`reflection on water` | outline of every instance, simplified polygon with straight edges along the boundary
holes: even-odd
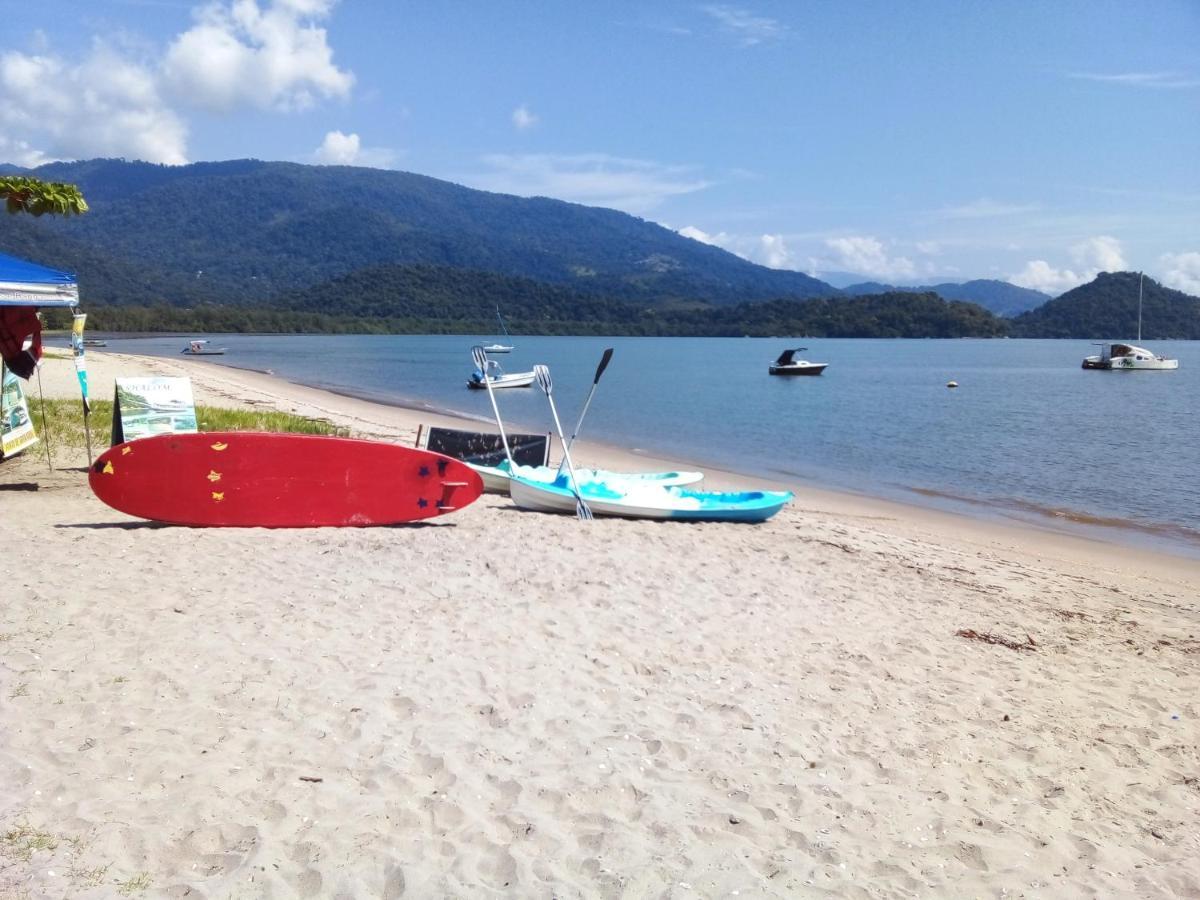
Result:
[[[1002,507],[1013,515],[1071,526],[1139,530],[1150,540],[1200,556],[1200,409],[1200,342],[1154,342],[1152,350],[1181,359],[1175,372],[1107,372],[1082,370],[1087,341],[567,338],[514,336],[504,367],[513,372],[548,363],[565,428],[573,424],[605,346],[617,348],[584,426],[584,436],[740,470],[940,505]],[[472,342],[469,336],[231,336],[219,340],[229,351],[219,362],[273,372],[285,378],[383,400],[440,408],[487,420],[491,416],[486,393],[466,390]],[[534,387],[497,393],[505,419],[534,431],[550,428],[546,398]],[[784,347],[806,345],[805,357],[831,364],[820,378],[769,377],[766,367]],[[109,341],[109,350],[177,356],[178,337]]]

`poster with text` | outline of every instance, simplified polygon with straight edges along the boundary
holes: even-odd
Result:
[[[116,378],[112,433],[112,445],[164,433],[195,433],[198,429],[190,379],[183,377]]]
[[[21,384],[17,376],[6,367],[0,364],[0,458],[7,458],[20,452],[36,443],[38,438],[35,432]]]

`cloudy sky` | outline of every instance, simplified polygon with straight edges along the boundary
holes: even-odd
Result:
[[[366,0],[2,0],[7,41],[0,55],[0,160],[30,167],[60,158],[123,157],[172,164],[244,157],[404,169],[491,190],[619,208],[770,266],[818,273],[848,271],[879,280],[906,282],[996,277],[1057,294],[1105,270],[1140,269],[1172,285],[1200,295],[1200,5],[1198,0],[1007,2],[646,2],[562,3]]]

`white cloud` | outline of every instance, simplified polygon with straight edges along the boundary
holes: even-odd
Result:
[[[525,130],[531,128],[539,122],[539,117],[530,111],[526,105],[522,104],[514,110],[511,117],[514,125],[518,130]]]
[[[1071,256],[1077,264],[1087,267],[1095,273],[1102,271],[1122,271],[1128,268],[1128,264],[1123,255],[1119,240],[1110,236],[1096,236],[1071,247]]]
[[[232,0],[228,3],[211,3],[196,10],[196,25],[173,40],[164,58],[164,77],[182,100],[220,113],[241,106],[288,111],[309,108],[320,98],[345,98],[354,84],[354,75],[335,66],[325,30],[315,24],[330,14],[336,0],[274,0],[261,8],[257,0]]]
[[[635,214],[643,214],[657,207],[665,198],[697,192],[711,185],[690,167],[664,165],[647,161],[609,156],[604,154],[558,155],[543,154],[513,155],[494,154],[483,158],[490,171],[462,176],[463,180],[483,189],[525,196],[546,196],[569,201],[615,208]]]
[[[826,239],[824,244],[832,254],[825,258],[809,260],[810,268],[823,271],[844,270],[880,278],[911,278],[917,274],[917,266],[905,256],[890,256],[886,245],[877,238],[870,236],[849,236]]]
[[[53,161],[51,157],[47,156],[44,152],[32,147],[26,141],[11,139],[0,136],[0,159],[15,165],[27,168],[35,168],[45,163]]]
[[[940,242],[936,241],[919,241],[915,243],[916,249],[921,253],[927,255],[940,255],[942,252],[942,246]]]
[[[1160,262],[1163,267],[1162,283],[1168,286],[1192,295],[1200,296],[1200,252],[1186,252],[1177,254],[1163,254],[1160,258]]]
[[[0,56],[0,124],[9,135],[9,144],[22,147],[26,160],[72,159],[100,156],[122,156],[169,164],[185,164],[187,129],[181,118],[163,102],[154,69],[124,57],[103,42],[97,40],[85,60],[75,65],[53,56],[28,55],[14,51]]]
[[[1118,239],[1110,236],[1096,236],[1070,247],[1070,256],[1079,269],[1057,268],[1045,260],[1030,260],[1020,272],[1009,276],[1008,280],[1017,285],[1056,295],[1093,280],[1102,271],[1122,271],[1129,268]]]
[[[1007,277],[1008,281],[1016,285],[1040,291],[1052,295],[1060,294],[1090,280],[1086,275],[1079,274],[1069,269],[1056,269],[1044,260],[1033,260],[1026,263],[1024,269]]]
[[[313,156],[316,163],[334,165],[353,165],[380,168],[388,168],[394,160],[395,153],[385,148],[374,148],[362,147],[358,133],[347,134],[337,130],[328,132]]]
[[[721,4],[711,4],[702,7],[703,11],[716,20],[724,32],[734,36],[741,47],[748,47],[780,38],[787,34],[788,28],[777,20],[756,15],[745,9]]]
[[[709,234],[694,226],[689,225],[678,230],[679,234],[697,241],[714,246],[722,247],[728,242],[729,238],[724,232],[715,235]]]
[[[795,262],[785,243],[783,236],[778,234],[764,234],[759,237],[759,251],[755,260],[770,268],[777,269],[796,268]]]
[[[44,49],[33,52],[11,51],[0,55],[0,128],[5,134],[0,150],[12,161],[31,166],[53,160],[101,156],[126,157],[167,164],[186,164],[188,128],[181,110],[190,106],[225,112],[240,106],[283,111],[306,108],[321,98],[347,97],[355,76],[334,66],[325,31],[315,25],[332,11],[336,0],[220,0],[197,8],[193,27],[174,38],[164,52],[143,46],[118,46],[111,40],[97,40],[81,59],[66,59]],[[391,157],[389,151],[360,149],[357,159],[363,164]]]
[[[1167,89],[1175,89],[1200,87],[1200,78],[1172,72],[1129,72],[1113,74],[1087,73],[1070,73],[1069,78],[1136,87]]]

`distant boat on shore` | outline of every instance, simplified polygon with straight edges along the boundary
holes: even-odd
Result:
[[[1129,371],[1144,370],[1173,370],[1178,368],[1178,360],[1155,355],[1152,351],[1131,344],[1119,343],[1098,343],[1101,353],[1085,357],[1082,363],[1084,369]],[[1139,283],[1137,341],[1141,340],[1143,288],[1144,274],[1140,274]]]

